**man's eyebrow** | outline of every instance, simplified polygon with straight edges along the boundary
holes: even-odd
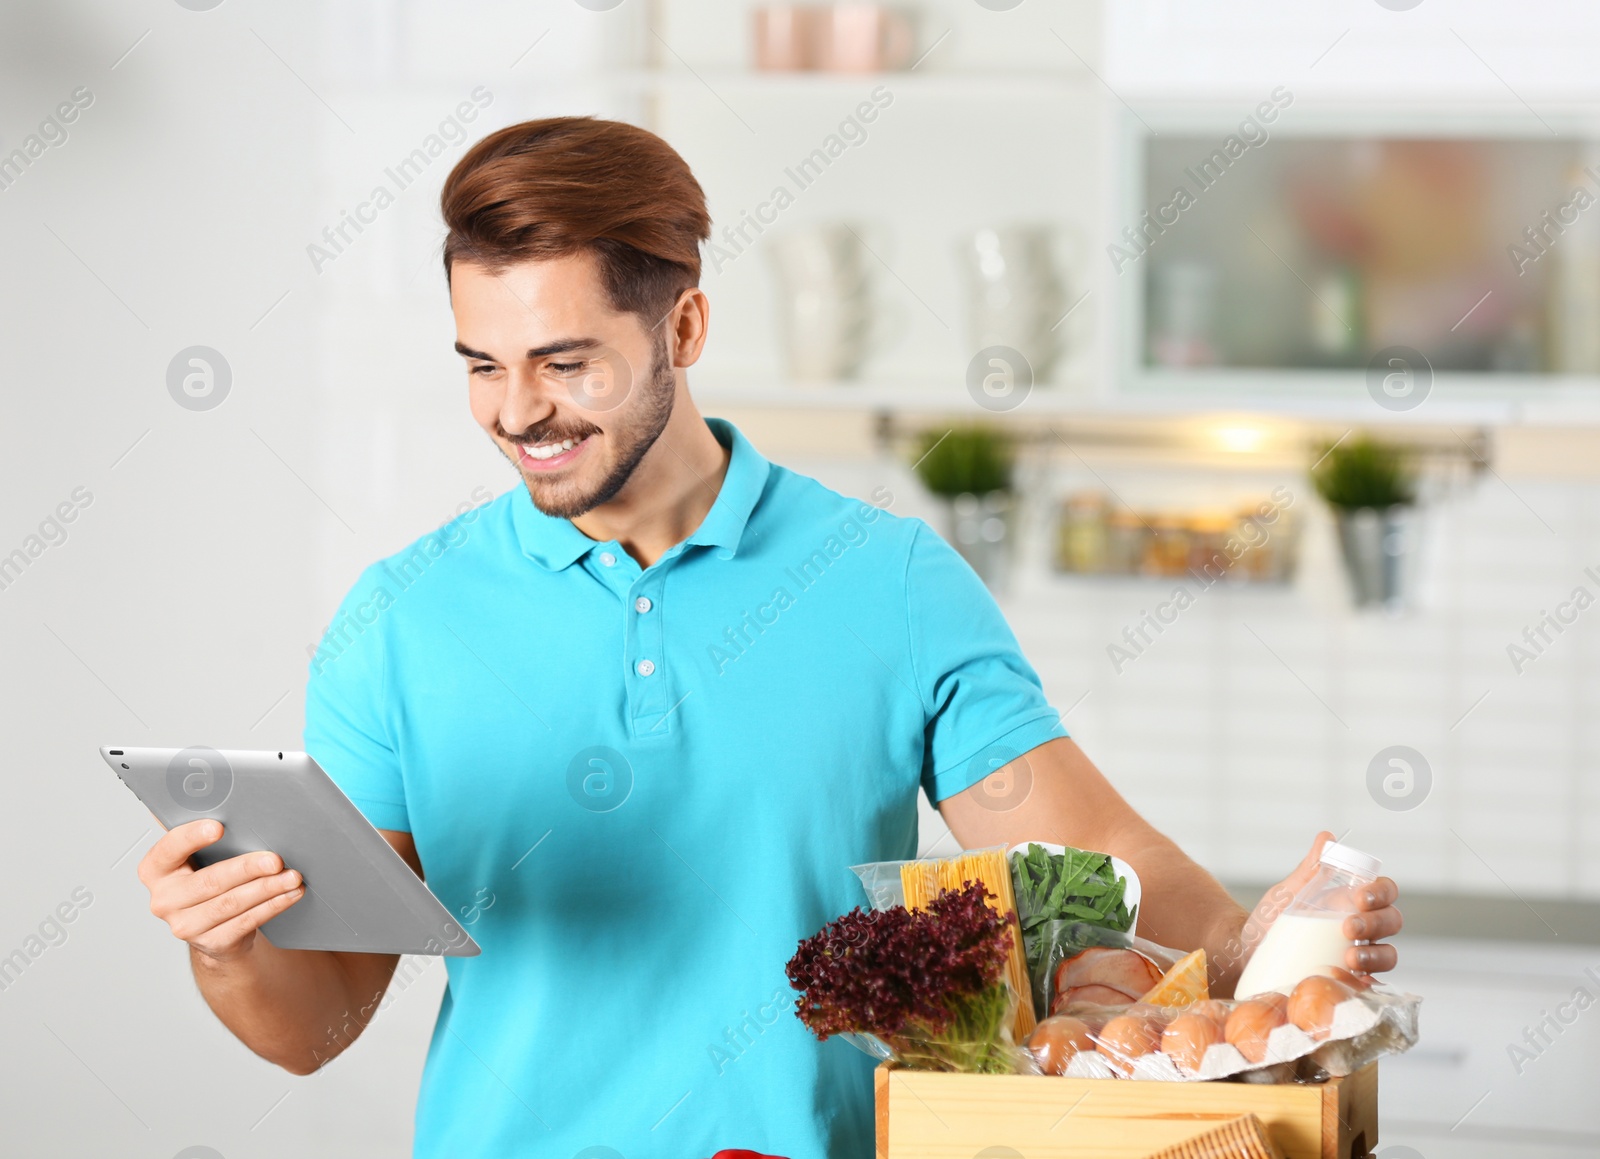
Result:
[[[598,339],[590,338],[574,338],[561,340],[528,350],[524,356],[530,360],[580,349],[597,347],[601,345]],[[465,357],[488,362],[499,361],[494,356],[471,348],[457,340],[453,345],[456,352]]]
[[[497,361],[490,355],[473,349],[459,341],[454,342],[454,348],[457,353],[465,357],[490,362]]]

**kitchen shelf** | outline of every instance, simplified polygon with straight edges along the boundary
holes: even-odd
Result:
[[[872,437],[878,448],[905,447],[930,427],[951,421],[985,421],[1008,427],[1017,443],[1050,450],[1096,447],[1169,463],[1180,461],[1230,470],[1263,470],[1307,462],[1307,452],[1361,428],[1385,427],[1419,459],[1457,466],[1473,476],[1488,467],[1494,456],[1493,429],[1509,425],[1504,404],[1430,405],[1423,419],[1380,410],[1368,396],[1319,400],[1252,397],[1220,402],[1214,397],[1095,397],[1080,388],[1040,387],[1016,411],[1000,413],[981,410],[959,384],[841,384],[693,387],[700,408],[715,415],[734,408],[856,415],[872,423]]]
[[[1414,428],[1600,425],[1600,381],[1564,379],[1544,384],[1486,388],[1476,376],[1438,375],[1433,397],[1412,411],[1388,411],[1377,406],[1358,382],[1337,388],[1325,382],[1317,392],[1253,389],[1239,384],[1225,390],[1213,382],[1202,389],[1137,389],[1103,397],[1080,385],[1037,385],[1022,405],[1010,412],[987,412],[978,407],[960,382],[944,381],[859,381],[828,383],[694,381],[694,394],[702,405],[784,410],[819,410],[914,416],[960,413],[969,417],[1021,423],[1043,420],[1176,420],[1251,415],[1311,424]]]

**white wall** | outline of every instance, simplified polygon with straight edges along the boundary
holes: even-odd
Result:
[[[1172,0],[1119,0],[1106,4],[1106,80],[1129,98],[1152,92],[1180,92],[1190,95],[1254,92],[1287,83],[1298,94],[1366,98],[1397,95],[1455,100],[1481,98],[1528,112],[1525,102],[1593,96],[1597,85],[1591,53],[1600,25],[1600,12],[1579,0],[1522,0],[1512,7],[1494,0],[1368,0],[1356,3],[1322,0],[1288,6],[1263,0],[1209,0],[1204,5]]]

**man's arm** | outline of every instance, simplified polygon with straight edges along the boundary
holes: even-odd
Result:
[[[203,819],[173,828],[151,848],[139,865],[139,878],[151,891],[151,912],[167,922],[174,935],[189,945],[192,971],[204,998],[218,1018],[253,1052],[295,1074],[310,1074],[343,1051],[369,1023],[397,965],[399,955],[280,949],[256,934],[260,926],[293,905],[304,894],[297,874],[272,853],[249,853],[197,870],[188,863],[192,854],[221,837],[221,825]],[[379,831],[420,877],[422,870],[409,832]]]
[[[971,848],[1040,840],[1116,855],[1134,867],[1142,883],[1139,935],[1176,950],[1206,949],[1215,993],[1231,995],[1241,968],[1268,925],[1315,869],[1322,844],[1331,835],[1319,833],[1310,853],[1297,870],[1267,894],[1253,914],[1236,904],[1217,880],[1135,812],[1072,740],[1060,737],[1040,745],[963,792],[942,801],[938,808],[961,846]],[[1398,887],[1383,877],[1370,888],[1365,911],[1346,920],[1346,934],[1352,938],[1375,941],[1398,932],[1402,920],[1394,904]],[[1397,958],[1393,946],[1353,946],[1346,961],[1353,972],[1391,970]]]

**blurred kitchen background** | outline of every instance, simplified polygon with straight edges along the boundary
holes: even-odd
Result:
[[[703,410],[735,420],[770,457],[940,528],[988,579],[1073,734],[1136,806],[1247,899],[1294,866],[1319,827],[1381,857],[1406,892],[1400,984],[1426,996],[1421,1047],[1383,1066],[1381,1156],[1566,1158],[1599,1152],[1600,966],[1600,646],[1587,613],[1600,587],[1600,12],[1575,0],[1375,0],[1284,5],[1245,0],[936,0],[798,10],[726,0],[337,0],[20,1],[0,10],[0,231],[7,255],[0,433],[0,727],[11,763],[0,905],[0,1110],[8,1155],[397,1156],[409,1147],[411,1107],[444,971],[428,962],[349,1052],[315,1079],[293,1079],[249,1055],[207,1012],[132,870],[156,831],[95,755],[101,743],[299,747],[304,672],[323,625],[360,568],[516,480],[469,419],[439,260],[438,185],[469,141],[502,124],[561,112],[623,117],[662,133],[697,171],[716,219],[703,282],[713,304],[712,343],[690,378]],[[949,840],[926,807],[925,847]]]

